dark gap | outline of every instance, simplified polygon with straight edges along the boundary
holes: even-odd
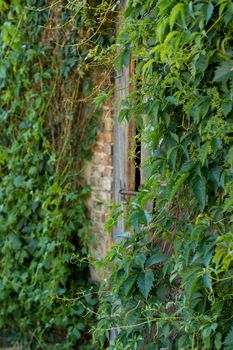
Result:
[[[140,132],[138,128],[136,128],[136,139],[135,156],[135,191],[138,191],[141,184],[141,176],[140,172],[141,160],[141,141]]]

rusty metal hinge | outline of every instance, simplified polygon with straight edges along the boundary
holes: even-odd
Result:
[[[140,192],[134,191],[123,189],[122,188],[119,192],[122,196],[127,195],[128,196],[132,196],[137,194]]]

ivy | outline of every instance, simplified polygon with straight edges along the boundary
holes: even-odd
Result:
[[[109,46],[114,42],[114,32],[112,26],[107,26],[106,21],[114,16],[114,8],[105,2],[52,2],[41,0],[8,1],[2,0],[0,4],[0,45],[1,49],[0,78],[0,240],[0,262],[1,266],[0,279],[0,341],[11,338],[12,342],[19,342],[24,348],[37,349],[71,349],[75,346],[84,349],[93,348],[89,331],[93,322],[97,301],[95,287],[89,280],[89,267],[83,262],[88,253],[87,248],[88,230],[90,226],[85,200],[90,190],[82,178],[82,169],[83,161],[91,156],[90,148],[93,143],[99,123],[98,111],[92,102],[100,88],[93,81],[93,68],[98,61],[98,67],[109,66],[108,58]],[[73,256],[78,254],[81,262],[78,266],[73,263]]]
[[[118,234],[122,239],[103,261],[104,266],[109,265],[110,276],[100,289],[98,312],[94,288],[87,280],[88,268],[81,263],[77,266],[72,263],[72,256],[78,252],[81,262],[86,260],[87,250],[85,245],[89,223],[84,201],[89,191],[82,178],[82,161],[91,156],[90,147],[94,140],[98,124],[98,112],[92,102],[99,104],[109,96],[109,85],[95,84],[94,70],[110,64],[114,50],[114,17],[118,2],[98,1],[68,1],[56,6],[43,1],[30,0],[9,2],[2,0],[0,4],[0,38],[1,52],[0,75],[0,116],[1,128],[0,157],[0,243],[1,279],[0,286],[1,316],[0,321],[1,333],[11,337],[32,349],[70,349],[74,347],[120,349],[232,349],[232,203],[233,165],[232,126],[233,87],[232,80],[232,28],[233,6],[232,1],[130,0],[124,12],[124,24],[118,39],[119,51],[114,64],[118,72],[129,65],[131,54],[136,61],[136,90],[125,101],[119,119],[129,119],[134,116],[142,137],[150,152],[147,162],[150,172],[148,179],[127,209],[126,231]],[[123,212],[119,209],[107,224],[109,231]],[[93,326],[95,345],[90,341],[89,330],[95,321],[93,315],[98,315],[98,325]],[[152,214],[145,209],[148,201],[155,203]],[[117,339],[112,339],[113,332],[118,333]]]
[[[129,119],[134,116],[150,154],[147,161],[150,171],[148,179],[127,209],[128,217],[125,230],[132,232],[117,245],[103,263],[111,265],[111,274],[100,295],[99,324],[95,331],[95,340],[102,349],[110,331],[118,331],[117,339],[110,339],[108,349],[226,349],[232,348],[232,270],[233,266],[232,245],[232,97],[232,27],[233,5],[231,1],[209,1],[131,0],[124,12],[124,25],[119,35],[118,44],[123,48],[116,58],[116,67],[119,72],[127,65],[126,54],[129,47],[136,62],[136,89],[123,105],[123,111],[119,114],[119,119]],[[148,201],[154,203],[152,217],[147,215],[146,205]]]

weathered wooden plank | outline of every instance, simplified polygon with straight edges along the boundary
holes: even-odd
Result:
[[[122,197],[120,191],[123,189],[127,189],[128,185],[128,134],[129,126],[126,121],[120,122],[118,121],[118,117],[122,107],[121,106],[122,100],[128,95],[129,91],[129,68],[123,68],[122,75],[116,78],[116,90],[115,94],[116,98],[116,108],[114,128],[114,199],[117,204],[122,203]],[[117,233],[124,231],[124,221],[122,217],[118,222],[117,228],[114,231],[113,241],[117,241]]]
[[[130,73],[129,68],[123,67],[121,74],[116,77],[115,82],[115,106],[114,129],[114,153],[113,157],[114,173],[114,193],[113,197],[116,204],[120,204],[123,206],[122,196],[121,191],[123,189],[127,189],[128,183],[128,138],[129,124],[124,120],[121,124],[118,119],[122,106],[122,101],[128,96],[129,92],[129,87]],[[124,221],[123,217],[118,220],[117,227],[113,228],[112,236],[113,242],[119,242],[118,234],[124,231]],[[115,340],[120,332],[120,328],[118,329],[114,329],[110,331],[110,337],[111,341]],[[120,12],[123,13],[128,0],[121,0],[120,8],[121,6]],[[120,310],[122,306],[119,299],[116,303],[116,310],[119,309]],[[117,32],[119,32],[121,21],[119,16]]]
[[[135,158],[136,142],[135,138],[136,134],[136,121],[134,117],[130,120],[128,127],[128,180],[128,188],[126,189],[130,190],[135,191],[136,187],[136,165]],[[135,62],[132,58],[131,60],[129,70],[129,80],[130,78],[129,87],[129,91],[130,93],[134,91],[136,87],[136,83],[133,79],[133,78],[135,71]]]
[[[121,189],[128,189],[129,176],[132,182],[133,175],[130,168],[128,155],[129,151],[129,130],[133,130],[129,126],[129,124],[125,121],[120,123],[118,119],[120,112],[122,108],[122,101],[129,95],[130,77],[130,67],[123,67],[121,74],[118,75],[115,80],[115,109],[114,132],[114,195],[114,199],[115,203],[123,205],[123,197],[121,193]],[[124,231],[124,219],[120,218],[118,222],[117,227],[113,229],[113,241],[115,242],[119,241],[117,236],[119,233]],[[121,13],[123,13],[128,1],[129,0],[122,0],[120,6],[120,13],[117,28],[117,32],[118,34],[121,26]]]

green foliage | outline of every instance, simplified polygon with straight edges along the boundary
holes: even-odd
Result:
[[[103,349],[110,330],[118,331],[117,339],[109,341],[109,349],[219,349],[232,349],[232,315],[233,259],[232,250],[233,166],[232,109],[233,98],[232,65],[233,5],[231,1],[221,1],[131,0],[124,14],[124,25],[119,36],[119,45],[124,49],[117,55],[116,66],[118,71],[128,64],[125,55],[129,47],[137,63],[136,73],[137,89],[124,103],[125,108],[118,117],[128,119],[131,115],[135,117],[150,152],[147,162],[151,170],[147,181],[127,209],[129,214],[126,229],[132,236],[125,236],[105,260],[104,264],[109,263],[112,269],[107,285],[103,286],[99,311],[99,326],[95,330],[95,338]],[[145,209],[148,201],[155,203],[152,218]]]
[[[105,18],[112,15],[112,8],[102,1],[87,7],[83,2],[48,2],[43,0],[7,1],[1,0],[0,5],[0,45],[1,49],[0,76],[0,235],[0,332],[30,349],[71,349],[75,346],[83,350],[92,348],[89,331],[94,321],[93,316],[97,301],[94,295],[95,289],[89,281],[89,270],[85,263],[78,266],[72,262],[72,255],[78,252],[81,260],[87,255],[87,232],[90,225],[84,202],[90,190],[82,180],[82,161],[90,156],[90,147],[93,143],[98,125],[97,112],[91,102],[89,95],[96,96],[91,79],[94,61],[98,61],[99,66],[107,63],[107,49],[112,40],[113,30],[109,27],[108,36],[104,32],[105,22],[100,14],[103,7]],[[103,36],[98,32],[97,28],[103,30]],[[100,57],[105,53],[105,61]]]
[[[233,327],[232,327],[229,333],[228,333],[226,338],[225,339],[224,344],[228,346],[233,345]]]
[[[154,277],[153,272],[151,271],[147,271],[140,273],[140,274],[137,280],[138,287],[140,291],[143,295],[146,299],[147,298],[150,292],[153,285]]]

